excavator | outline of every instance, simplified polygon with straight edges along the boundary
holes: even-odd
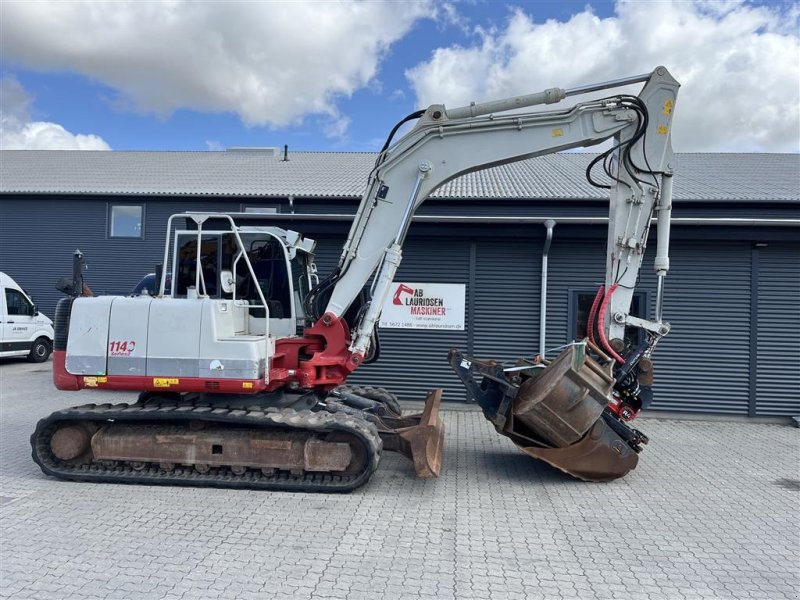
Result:
[[[379,357],[378,322],[402,257],[402,247],[416,210],[438,187],[466,173],[569,149],[610,142],[585,171],[589,183],[610,190],[605,279],[590,310],[587,339],[571,342],[554,361],[541,356],[522,358],[511,366],[449,350],[450,364],[488,420],[524,452],[584,481],[610,481],[634,469],[647,436],[629,425],[648,398],[652,384],[652,352],[671,326],[662,319],[664,280],[668,271],[672,181],[675,168],[670,136],[679,83],[661,65],[648,74],[567,89],[551,87],[542,92],[456,108],[436,104],[407,116],[394,127],[377,157],[336,267],[321,281],[314,265],[315,242],[299,233],[247,220],[244,214],[186,212],[169,217],[163,260],[157,268],[158,290],[136,296],[84,296],[81,253],[76,252],[72,278],[60,288],[67,293],[56,309],[53,378],[58,390],[116,390],[140,392],[136,403],[90,404],[59,410],[40,421],[31,437],[33,460],[50,476],[75,481],[207,486],[317,492],[348,492],[368,482],[384,450],[403,453],[422,479],[440,475],[444,430],[440,414],[441,390],[430,391],[420,413],[403,414],[396,396],[382,388],[347,386],[348,374]],[[629,313],[652,221],[657,223],[656,257],[657,291],[655,314],[650,320]],[[538,109],[584,93],[594,96],[566,108]],[[639,345],[625,342],[626,327],[643,331]],[[393,143],[396,132],[411,121],[408,131]],[[642,83],[638,96],[625,92]]]

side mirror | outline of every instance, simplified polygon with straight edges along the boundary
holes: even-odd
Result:
[[[32,308],[33,308],[33,315],[31,316],[39,316],[39,314],[40,314],[36,305],[34,304]]]
[[[222,270],[221,273],[220,278],[222,290],[226,293],[233,293],[235,286],[235,282],[232,271],[228,270]]]

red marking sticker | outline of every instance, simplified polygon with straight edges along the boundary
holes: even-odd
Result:
[[[130,356],[134,351],[136,344],[136,342],[132,340],[126,341],[111,341],[109,344],[109,356]]]

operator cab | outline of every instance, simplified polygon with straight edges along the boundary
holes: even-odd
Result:
[[[246,317],[241,320],[242,333],[257,335],[269,334],[278,338],[293,336],[306,325],[302,301],[317,277],[312,253],[316,243],[292,231],[270,226],[237,226],[234,232],[227,220],[212,219],[198,232],[197,228],[175,231],[173,255],[172,279],[175,283],[172,298],[204,298],[232,300],[236,306],[246,306]]]

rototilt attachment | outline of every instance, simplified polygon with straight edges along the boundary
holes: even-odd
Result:
[[[628,426],[607,408],[614,400],[613,393],[615,380],[611,372],[612,364],[604,366],[586,354],[587,343],[578,343],[568,347],[550,364],[520,360],[516,367],[506,368],[495,361],[484,361],[465,356],[456,349],[450,351],[449,362],[467,389],[468,395],[480,405],[486,418],[493,423],[498,432],[510,438],[522,451],[582,480],[591,481],[609,481],[623,476],[636,467],[641,446],[649,441],[644,434]]]

